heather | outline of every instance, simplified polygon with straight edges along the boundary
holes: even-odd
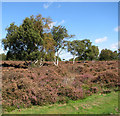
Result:
[[[22,108],[26,108],[37,105],[42,106],[49,104],[62,103],[68,103],[69,100],[79,100],[96,93],[105,93],[110,92],[114,89],[119,85],[118,80],[118,62],[116,61],[88,61],[84,63],[79,61],[74,63],[76,64],[72,64],[72,62],[61,62],[60,61],[59,66],[54,66],[52,62],[45,62],[42,67],[33,66],[35,67],[29,66],[25,66],[23,61],[3,61],[2,64],[3,68],[2,69],[3,74],[2,75],[2,81],[3,85],[2,90],[2,96],[3,110],[8,112],[13,110],[16,109]]]
[[[65,115],[72,114],[70,115],[77,114],[87,114],[85,115],[89,114],[93,115],[97,114],[106,115],[104,114],[111,115],[119,115],[118,104],[118,92],[110,92],[112,93],[104,94],[95,94],[91,96],[89,96],[84,99],[76,100],[77,101],[72,101],[72,100],[67,103],[61,104],[56,103],[51,105],[41,106],[34,106],[30,108],[18,109],[15,110],[11,112],[8,113],[10,114],[30,114],[31,112],[31,115],[48,114],[60,114],[64,115],[65,113]]]

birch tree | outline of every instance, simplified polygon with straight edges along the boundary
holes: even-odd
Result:
[[[84,44],[79,40],[75,40],[71,42],[68,42],[68,52],[70,52],[73,56],[73,64],[74,64],[76,56],[82,56],[83,52],[84,54],[84,48],[85,50]]]
[[[51,30],[53,37],[53,38],[55,42],[55,46],[54,47],[55,53],[56,55],[54,57],[55,61],[54,59],[54,64],[57,65],[58,65],[59,61],[59,56],[63,49],[65,49],[65,48],[67,44],[65,43],[68,41],[64,40],[72,37],[74,36],[72,35],[68,35],[67,29],[65,27],[58,25],[60,26],[55,27],[57,26],[53,26],[52,31]]]

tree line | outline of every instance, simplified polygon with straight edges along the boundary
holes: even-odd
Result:
[[[16,23],[11,23],[9,27],[7,28],[6,29],[7,33],[6,38],[2,39],[2,45],[4,46],[4,50],[6,50],[8,51],[6,55],[5,54],[1,54],[5,61],[6,60],[25,60],[25,61],[29,60],[34,61],[38,60],[53,61],[55,65],[58,65],[59,60],[61,60],[60,57],[60,55],[61,51],[65,49],[73,55],[73,64],[75,60],[115,60],[118,58],[118,54],[117,51],[112,52],[111,50],[105,49],[101,51],[100,56],[98,46],[92,45],[92,43],[91,41],[87,39],[81,40],[76,40],[70,41],[70,38],[72,38],[76,35],[72,35],[68,34],[68,30],[63,26],[62,25],[54,26],[52,28],[52,23],[53,23],[51,18],[45,18],[40,15],[40,14],[35,17],[35,16],[26,17],[23,21],[21,25],[18,26],[14,24]]]

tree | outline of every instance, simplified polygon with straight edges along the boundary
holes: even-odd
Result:
[[[7,32],[7,34],[6,38],[2,40],[3,45],[5,50],[8,50],[7,55],[7,59],[25,60],[35,60],[43,56],[43,54],[44,54],[50,50],[51,49],[47,46],[50,46],[47,41],[48,41],[48,39],[51,41],[54,41],[50,35],[49,39],[47,35],[48,33],[48,36],[50,32],[49,24],[51,23],[51,19],[49,18],[45,18],[40,15],[38,15],[34,18],[33,14],[30,18],[26,17],[23,21],[23,22],[19,27],[13,23],[10,24],[10,27],[6,28]],[[47,42],[47,44],[44,43]]]
[[[44,36],[44,40],[43,43],[45,55],[44,54],[44,59],[47,61],[53,61],[54,59],[55,52],[54,48],[55,44],[55,41],[54,41],[51,33],[47,33],[47,35],[45,32]]]
[[[89,41],[91,40],[85,39],[83,40],[75,40],[71,42],[69,42],[68,49],[69,53],[70,51],[73,56],[73,64],[75,60],[75,56],[78,56],[78,58],[76,59],[81,60],[93,60],[98,58],[99,50],[97,46],[91,44],[93,43]]]
[[[91,49],[92,45],[91,47],[92,42],[89,41],[91,40],[85,39],[81,41],[84,45],[82,46],[84,46],[84,50],[82,54],[81,53],[82,59],[87,60],[89,59],[89,56],[92,51],[92,47]]]
[[[55,61],[54,64],[57,65],[58,65],[58,61],[60,61],[58,59],[60,54],[63,49],[65,49],[66,44],[67,46],[67,41],[65,41],[66,38],[70,38],[74,36],[72,35],[68,35],[67,29],[65,27],[58,25],[60,26],[55,27],[57,26],[53,26],[51,33],[52,33],[53,37],[53,38],[55,42],[54,50],[57,55],[58,56],[53,56],[55,57]]]
[[[117,60],[118,56],[117,51],[112,52],[111,50],[107,49],[103,49],[100,54],[99,59],[102,60],[106,60],[104,61],[111,60]]]
[[[97,46],[91,44],[93,43],[89,41],[91,40],[85,39],[83,40],[75,40],[71,42],[68,42],[68,52],[70,52],[73,56],[73,63],[74,65],[75,57],[78,56],[77,59],[78,60],[91,60],[98,59],[99,50]]]
[[[14,40],[15,39],[16,39],[17,34],[16,33],[18,29],[18,27],[13,23],[11,23],[9,28],[6,28],[7,32],[7,36],[5,37],[8,39],[3,39],[2,42],[4,45],[4,49],[6,50],[10,49],[9,50],[7,54],[7,58],[8,60],[9,56],[13,58],[14,57],[13,54],[14,54],[13,49],[15,49]]]
[[[113,51],[115,52],[112,52],[111,57],[112,60],[117,60],[118,59],[118,55],[117,51]]]
[[[92,45],[94,46],[91,46],[90,50],[91,48],[91,52],[89,54],[89,60],[97,60],[98,59],[99,51],[98,46]]]
[[[73,65],[75,61],[75,57],[78,56],[78,55],[83,53],[84,51],[84,44],[79,40],[75,40],[71,42],[68,42],[68,52],[70,52],[73,56]]]

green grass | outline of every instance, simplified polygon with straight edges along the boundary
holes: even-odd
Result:
[[[86,98],[86,99],[74,101],[70,100],[72,101],[70,101],[66,104],[57,104],[57,103],[52,105],[42,106],[33,106],[32,108],[20,109],[20,112],[18,109],[11,112],[8,114],[118,114],[118,92],[111,92],[113,93],[105,94],[101,94],[103,95],[97,94],[95,94]]]

